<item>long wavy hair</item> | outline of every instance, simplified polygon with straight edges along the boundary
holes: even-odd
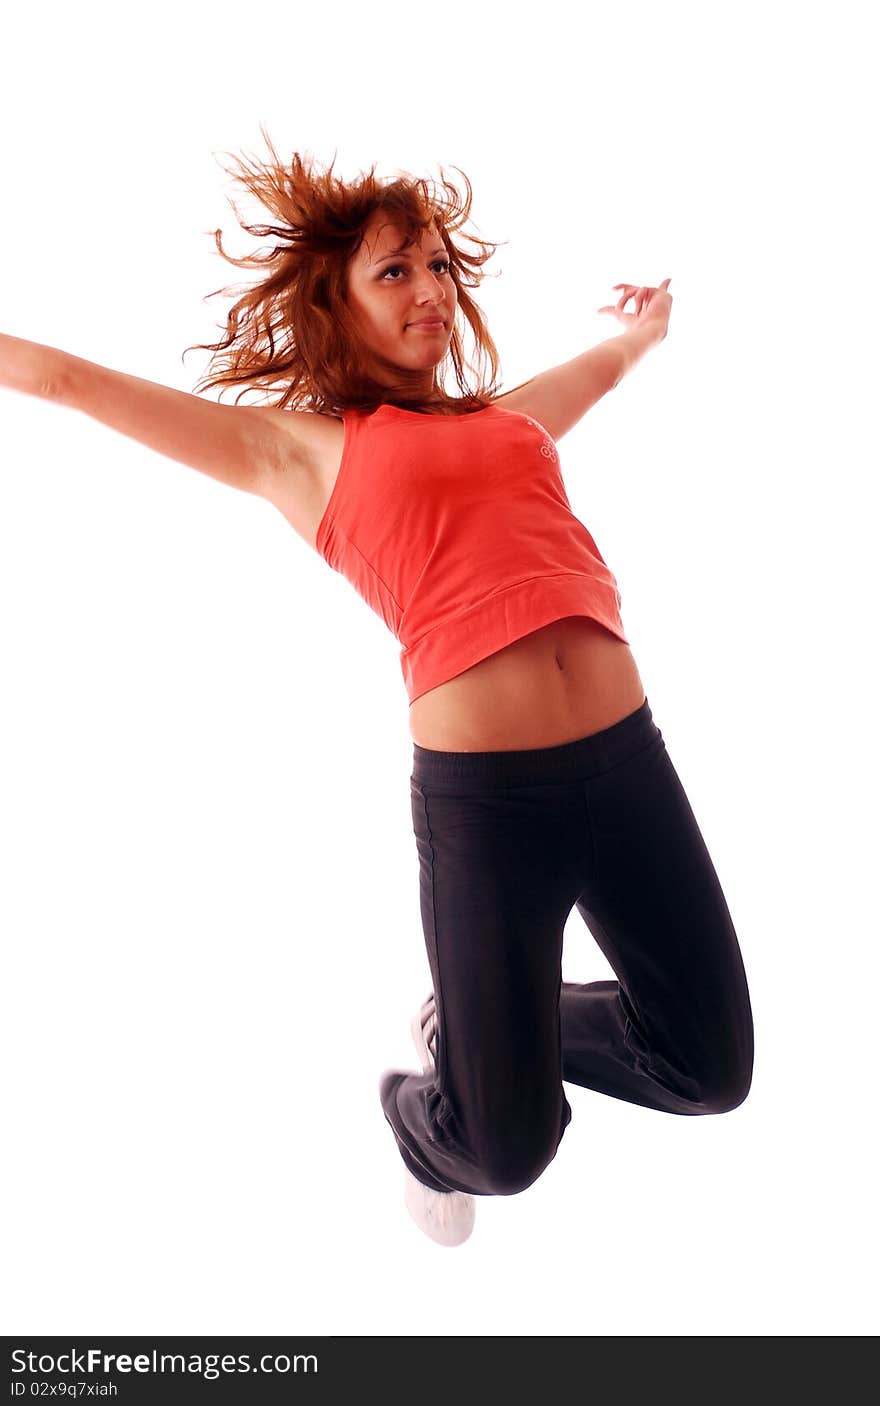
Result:
[[[455,238],[470,215],[472,188],[464,172],[465,198],[441,171],[442,194],[433,183],[404,174],[388,182],[375,179],[376,164],[349,183],[333,175],[335,160],[322,172],[297,152],[285,167],[261,124],[272,159],[264,163],[233,157],[233,166],[223,168],[263,204],[276,222],[248,225],[230,200],[241,227],[253,236],[274,240],[269,249],[237,259],[224,251],[220,229],[213,231],[218,253],[234,266],[266,269],[259,281],[243,290],[224,286],[206,297],[242,293],[227,314],[225,335],[216,343],[196,344],[185,349],[212,351],[210,367],[194,388],[242,386],[235,403],[250,389],[264,391],[264,404],[338,415],[348,408],[370,413],[384,402],[422,410],[446,406],[466,414],[487,407],[496,393],[500,359],[483,314],[466,289],[478,287],[485,275],[481,269],[499,245],[465,235],[474,248],[468,253]],[[363,342],[346,300],[349,266],[362,241],[366,225],[375,210],[383,210],[405,229],[408,243],[435,224],[446,249],[459,300],[447,355],[434,369],[430,396],[424,393],[424,372],[381,363],[395,383],[379,383],[370,372],[376,356]],[[469,324],[476,343],[476,363],[465,362],[461,322]],[[459,395],[448,396],[441,381],[451,359]],[[468,387],[464,369],[476,373],[476,387]]]

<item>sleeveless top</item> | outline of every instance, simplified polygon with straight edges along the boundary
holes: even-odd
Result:
[[[533,630],[565,616],[582,615],[595,619],[625,643],[617,583],[588,530],[573,513],[563,484],[556,445],[544,427],[530,416],[495,406],[460,416],[424,414],[385,403],[372,413],[345,411],[343,449],[338,476],[316,534],[316,547],[330,567],[345,577],[401,643],[400,661],[409,703]]]

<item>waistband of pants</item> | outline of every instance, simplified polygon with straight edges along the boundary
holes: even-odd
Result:
[[[462,780],[512,785],[585,779],[609,769],[641,751],[662,734],[655,725],[647,696],[637,710],[605,729],[561,745],[536,749],[465,752],[449,752],[424,748],[414,743],[414,756],[411,780],[417,784]]]

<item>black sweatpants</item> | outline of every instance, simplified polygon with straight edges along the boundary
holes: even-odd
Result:
[[[562,1080],[674,1115],[722,1113],[739,1106],[750,1090],[753,1062],[753,1025],[746,975],[727,903],[693,812],[646,699],[639,709],[605,730],[547,749],[454,753],[415,747],[410,799],[420,867],[421,914],[437,1010],[437,1070],[426,1074],[389,1070],[380,1079],[380,1101],[405,1163],[417,1178],[435,1190],[509,1196],[531,1185],[553,1158],[571,1115]],[[561,981],[563,929],[574,905],[618,978],[579,984]]]

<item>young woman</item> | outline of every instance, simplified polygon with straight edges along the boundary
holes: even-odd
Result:
[[[421,912],[433,989],[412,1024],[423,1072],[386,1070],[379,1083],[381,1103],[403,1161],[405,1203],[416,1222],[437,1244],[459,1245],[473,1229],[475,1196],[515,1194],[529,1186],[552,1160],[571,1116],[563,1080],[653,1109],[685,1115],[726,1112],[746,1099],[753,1072],[753,1024],[746,978],[735,930],[709,853],[653,715],[622,625],[618,585],[588,530],[571,511],[561,476],[556,442],[668,331],[669,288],[617,284],[620,334],[504,394],[496,394],[497,352],[469,289],[491,250],[482,240],[470,254],[455,237],[471,208],[444,179],[440,195],[408,176],[383,184],[370,172],[348,184],[295,158],[286,169],[272,148],[272,162],[237,172],[278,221],[245,229],[277,240],[270,253],[229,262],[270,267],[228,314],[226,337],[211,347],[227,365],[202,383],[281,389],[270,406],[224,406],[13,337],[0,337],[0,384],[77,408],[164,454],[272,502],[304,540],[349,581],[399,638],[414,754],[410,801],[420,870]],[[561,982],[562,929],[575,906],[616,974],[615,981]],[[480,357],[478,390],[466,387],[461,334],[468,323]],[[449,395],[440,374],[451,366],[459,389]]]

